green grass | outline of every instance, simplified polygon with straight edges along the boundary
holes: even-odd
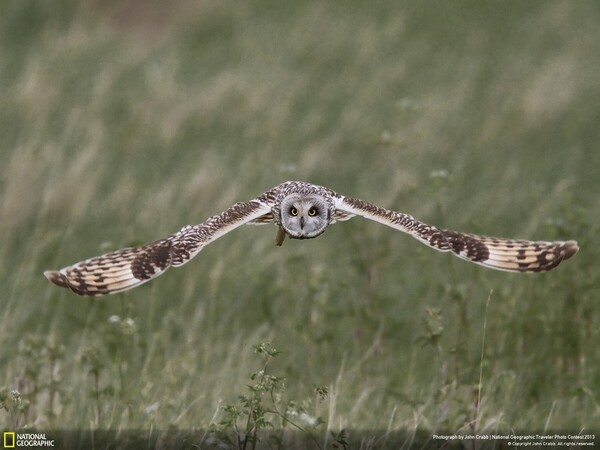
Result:
[[[209,430],[224,419],[223,405],[235,404],[260,365],[251,348],[267,340],[281,352],[269,367],[285,380],[285,401],[311,401],[311,414],[325,422],[314,433],[320,446],[331,446],[341,431],[375,430],[382,435],[404,432],[490,433],[505,430],[590,430],[600,421],[599,235],[600,145],[600,8],[593,2],[347,2],[183,2],[175,4],[132,2],[4,1],[0,18],[0,343],[1,428],[155,430]],[[81,298],[50,285],[41,273],[106,251],[152,241],[250,198],[287,179],[306,180],[410,214],[441,227],[514,238],[578,240],[582,249],[576,258],[547,274],[528,276],[489,271],[433,251],[396,231],[357,219],[334,226],[316,241],[287,241],[281,249],[274,246],[275,227],[243,227],[208,247],[191,263],[133,291],[98,299]],[[314,386],[328,386],[327,400],[315,401]]]

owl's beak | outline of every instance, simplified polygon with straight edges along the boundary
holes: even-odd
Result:
[[[305,222],[305,217],[301,216],[300,219],[300,228],[303,229]]]

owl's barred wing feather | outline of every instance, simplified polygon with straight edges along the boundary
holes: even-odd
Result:
[[[577,253],[579,247],[575,241],[558,241],[554,242],[515,240],[481,236],[441,229],[421,222],[409,215],[381,208],[361,200],[340,196],[336,206],[339,211],[364,217],[407,233],[431,247],[440,251],[451,252],[462,259],[495,269],[512,272],[541,272],[551,270]]]
[[[148,281],[164,272],[171,264],[170,250],[171,246],[168,238],[162,241],[135,248],[126,248],[88,259],[57,271],[47,271],[43,274],[53,283],[61,287],[68,288],[80,295],[94,296],[120,292],[132,288]]]
[[[219,215],[211,217],[201,224],[182,228],[179,232],[157,241],[140,247],[122,249],[83,261],[56,271],[47,271],[43,274],[55,285],[73,290],[76,294],[91,296],[110,294],[124,291],[142,284],[160,275],[171,266],[175,267],[183,265],[202,250],[202,248],[225,234],[242,225],[254,221],[261,221],[260,218],[271,211],[271,205],[261,199],[238,203]]]

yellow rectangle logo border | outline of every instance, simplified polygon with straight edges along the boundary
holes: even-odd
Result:
[[[4,432],[3,435],[3,447],[6,449],[15,448],[15,444],[16,438],[15,432]]]

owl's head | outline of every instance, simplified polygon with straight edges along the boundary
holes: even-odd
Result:
[[[330,220],[330,215],[329,206],[326,200],[320,196],[312,194],[311,195],[301,194],[290,194],[282,200],[280,207],[280,224],[291,238],[300,239],[308,239],[316,237],[323,233],[328,225]]]

